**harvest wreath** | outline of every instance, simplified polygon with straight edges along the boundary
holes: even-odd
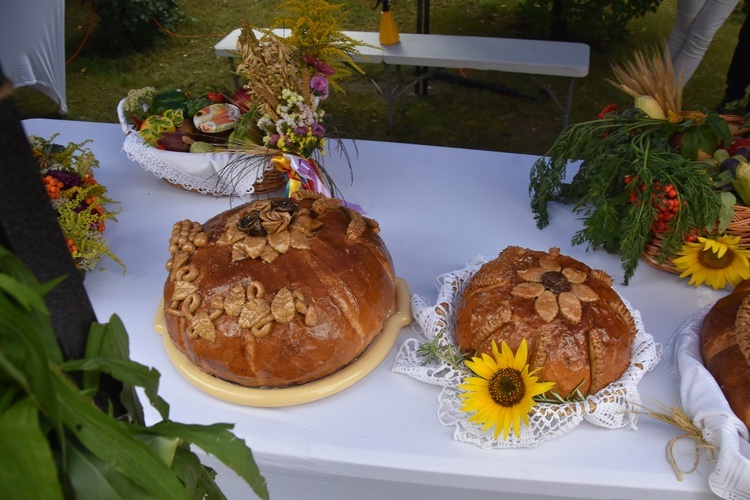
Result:
[[[583,215],[583,228],[573,236],[572,243],[620,253],[625,285],[631,279],[641,258],[661,269],[692,277],[690,284],[706,284],[718,289],[750,277],[750,239],[741,238],[747,233],[745,218],[750,216],[750,148],[750,140],[741,135],[748,131],[742,117],[682,110],[681,86],[676,82],[670,60],[655,51],[651,54],[637,53],[632,62],[613,68],[614,85],[635,99],[634,106],[621,111],[615,105],[606,107],[596,120],[571,125],[558,137],[546,156],[535,162],[530,177],[531,207],[540,230],[549,224],[548,204],[553,201],[573,204],[573,211]],[[581,160],[579,169],[570,182],[565,181],[567,164]]]

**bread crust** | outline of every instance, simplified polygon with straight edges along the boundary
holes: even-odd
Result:
[[[717,301],[704,318],[701,335],[701,344],[703,359],[706,367],[716,380],[734,413],[750,428],[750,279],[741,283],[727,296]]]
[[[170,273],[164,288],[166,326],[172,342],[186,357],[205,373],[248,387],[281,387],[314,381],[341,369],[358,357],[379,334],[395,300],[395,278],[391,257],[377,233],[377,223],[340,206],[340,201],[304,194],[295,200],[281,199],[281,205],[295,212],[278,232],[260,236],[233,230],[251,214],[269,207],[255,202],[226,211],[203,224],[187,221],[177,222],[170,244],[171,257],[167,266]],[[277,219],[272,207],[263,223]],[[259,246],[263,246],[263,256],[249,257]],[[293,243],[287,248],[282,240]],[[273,204],[278,200],[262,200]]]
[[[537,373],[541,381],[552,381],[556,383],[553,391],[565,397],[578,387],[583,394],[596,392],[620,377],[630,362],[632,345],[636,332],[634,320],[619,296],[611,287],[612,279],[602,271],[594,270],[554,248],[547,253],[509,246],[494,260],[484,265],[466,286],[456,318],[456,341],[463,350],[471,354],[478,352],[490,353],[492,341],[499,345],[504,341],[515,351],[524,337],[529,347],[529,362],[532,369],[540,369]],[[557,275],[558,283],[548,282],[551,275]]]

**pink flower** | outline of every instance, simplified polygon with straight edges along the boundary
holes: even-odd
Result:
[[[317,71],[325,76],[331,76],[334,74],[334,70],[331,66],[324,62],[310,55],[306,55],[301,58],[305,63],[316,69]]]
[[[326,77],[322,75],[314,75],[310,80],[310,87],[319,94],[321,99],[326,99],[329,94],[329,88],[328,81]]]
[[[325,133],[325,128],[319,123],[314,123],[312,127],[312,131],[313,135],[320,137],[322,137]]]

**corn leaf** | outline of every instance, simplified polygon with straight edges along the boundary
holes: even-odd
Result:
[[[41,285],[16,257],[0,245],[0,436],[0,484],[12,484],[14,498],[43,498],[142,499],[225,498],[214,480],[214,471],[202,465],[189,446],[191,440],[226,463],[243,477],[263,499],[268,497],[265,481],[260,475],[249,448],[232,434],[228,423],[209,426],[184,426],[165,420],[153,428],[145,427],[135,387],[143,387],[151,402],[166,419],[169,406],[157,395],[159,372],[129,360],[127,332],[117,316],[107,324],[92,326],[85,359],[64,362],[42,297],[54,283]],[[128,408],[128,417],[119,421],[96,405],[94,396],[99,393],[99,379],[102,374],[122,382],[124,390],[118,400]],[[85,374],[79,378],[70,377],[70,371]],[[109,395],[111,406],[117,396]],[[83,388],[76,384],[84,379]]]
[[[160,373],[156,370],[130,360],[100,357],[69,361],[63,364],[61,368],[66,371],[82,371],[86,373],[106,373],[125,384],[124,392],[128,392],[135,386],[142,387],[154,406],[162,412],[162,416],[168,412],[168,404],[157,394]],[[142,416],[138,421],[143,422]]]
[[[146,500],[150,497],[143,490],[107,464],[98,459],[86,450],[73,446],[69,446],[67,456],[67,468],[71,486],[77,500]]]
[[[5,490],[5,494],[10,494],[12,498],[33,500],[38,499],[47,499],[51,500],[63,498],[54,458],[46,436],[40,428],[37,409],[31,398],[25,397],[0,414],[0,464],[0,485],[5,485],[8,489],[12,484],[12,491]]]
[[[191,491],[194,499],[199,500],[206,498],[218,500],[226,498],[215,482],[216,473],[211,469],[203,465],[196,454],[191,451],[190,447],[186,442],[178,447],[173,461],[172,468],[185,486],[187,491]]]
[[[89,401],[82,400],[78,395],[77,390],[61,371],[57,370],[59,376],[54,378],[61,409],[66,426],[89,451],[100,460],[108,464],[152,496],[163,500],[186,498],[186,494],[180,482],[163,461],[152,453],[148,446],[133,436],[133,432],[143,430],[138,426],[121,424],[102,412]]]
[[[178,437],[199,447],[204,451],[216,457],[227,466],[237,473],[253,490],[259,498],[264,499],[270,498],[265,480],[260,474],[250,449],[246,445],[244,441],[236,437],[231,431],[232,425],[228,424],[215,424],[206,426],[200,425],[184,424],[168,421],[163,421],[152,426],[151,430],[165,436]]]
[[[42,301],[26,300],[26,305],[34,305],[31,309],[20,306],[24,299],[17,301],[18,296],[26,297],[26,292],[34,289],[41,294],[49,288],[38,284],[33,276],[20,269],[23,265],[17,258],[0,246],[0,276],[5,278],[7,287],[0,289],[0,340],[3,344],[3,348],[0,352],[0,370],[34,401],[37,407],[42,408],[63,439],[61,422],[51,375],[47,368],[49,364],[62,362],[62,354],[56,341],[47,310]],[[14,275],[23,280],[32,280],[29,282],[15,281],[10,275]],[[3,391],[10,390],[9,384],[3,384]]]

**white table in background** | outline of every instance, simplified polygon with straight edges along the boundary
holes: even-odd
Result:
[[[171,406],[171,419],[187,423],[233,422],[236,433],[252,448],[274,500],[379,500],[390,498],[417,500],[470,499],[475,500],[506,499],[533,500],[558,498],[656,500],[694,500],[715,498],[705,480],[712,467],[703,461],[700,470],[678,481],[665,457],[665,445],[681,431],[642,416],[636,430],[606,430],[584,422],[573,431],[533,449],[486,450],[453,440],[451,428],[444,427],[436,420],[438,388],[390,371],[395,350],[361,382],[329,398],[295,407],[269,409],[238,406],[207,396],[184,379],[171,364],[153,324],[166,275],[168,241],[173,223],[186,218],[202,222],[238,202],[173,188],[127,159],[121,148],[123,138],[120,125],[36,119],[23,122],[27,133],[48,137],[59,131],[58,142],[93,140],[90,146],[101,163],[96,176],[123,209],[105,234],[113,251],[128,265],[125,275],[114,263],[104,262],[105,269],[88,273],[85,283],[100,321],[117,312],[130,334],[132,358],[162,372],[160,393]],[[351,186],[345,161],[332,153],[325,164],[348,199],[359,204],[382,226],[381,234],[392,254],[397,274],[408,282],[412,293],[435,300],[435,277],[464,266],[467,260],[479,255],[494,257],[509,244],[544,250],[552,246],[612,275],[618,284],[623,279],[618,256],[570,246],[570,238],[581,225],[568,207],[552,206],[550,228],[538,231],[529,208],[528,175],[535,156],[380,142],[360,141],[346,144],[353,159],[354,182]],[[629,286],[616,287],[641,313],[647,330],[663,345],[686,318],[727,293],[688,286],[687,281],[641,264]],[[650,405],[679,403],[678,382],[661,363],[639,384],[643,401]],[[251,498],[250,489],[223,466],[217,466],[221,486],[231,499]],[[682,468],[692,467],[694,450],[683,440],[674,449]],[[410,326],[403,329],[397,344],[416,335]],[[148,419],[153,422],[158,414],[149,410]]]
[[[575,80],[589,75],[590,46],[580,43],[521,39],[430,34],[400,33],[400,43],[393,45],[380,45],[378,32],[346,31],[345,35],[363,43],[352,57],[358,63],[385,63],[385,89],[381,91],[388,103],[389,126],[392,125],[394,100],[401,93],[399,85],[392,85],[389,66],[410,66],[430,68],[440,68],[469,69],[566,77],[570,78],[565,103],[560,102],[548,86],[544,87],[563,112],[563,129],[567,126],[569,120]],[[233,58],[237,56],[237,42],[242,29],[235,29],[214,46],[216,56],[229,58],[230,66],[234,68]],[[419,79],[428,77],[430,72],[420,73]],[[276,30],[283,37],[286,30]]]

